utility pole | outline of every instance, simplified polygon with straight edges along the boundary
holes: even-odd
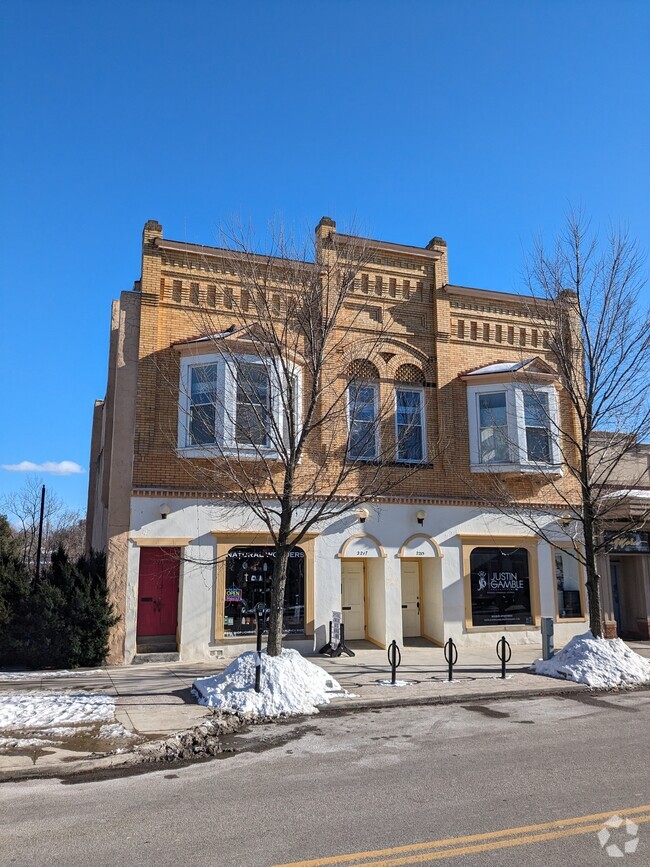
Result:
[[[36,565],[35,578],[38,579],[40,571],[41,550],[42,542],[42,536],[44,516],[45,494],[45,485],[42,486],[41,496],[40,515],[39,524],[38,541],[37,550]]]

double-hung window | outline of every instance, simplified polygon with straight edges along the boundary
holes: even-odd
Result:
[[[349,438],[348,447],[348,455],[351,460],[375,460],[378,456],[378,388],[376,384],[362,383],[348,385]]]
[[[508,463],[510,454],[506,395],[506,391],[479,393],[478,399],[480,462],[485,464],[502,463]]]
[[[423,406],[423,390],[418,388],[399,386],[395,390],[396,404],[396,422],[397,460],[401,462],[420,462],[424,460],[424,429]]]
[[[268,370],[264,364],[240,361],[235,366],[236,385],[235,438],[238,444],[268,448],[271,443],[272,405],[271,382]]]
[[[199,446],[215,444],[217,435],[218,395],[219,386],[218,381],[219,368],[217,364],[207,364],[190,367],[190,387],[188,445]]]
[[[552,459],[551,427],[551,420],[549,412],[549,396],[547,392],[529,390],[523,393],[525,434],[526,440],[526,460],[544,463],[551,463]]]

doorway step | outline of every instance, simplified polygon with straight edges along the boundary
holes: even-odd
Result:
[[[132,659],[132,664],[157,663],[165,663],[180,662],[180,656],[178,652],[155,652],[143,653],[137,652]]]

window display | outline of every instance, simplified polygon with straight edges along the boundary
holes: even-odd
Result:
[[[472,626],[533,625],[528,550],[521,548],[481,548],[473,548],[470,557],[470,575],[472,618]]]
[[[226,555],[226,580],[224,614],[224,631],[227,636],[254,634],[256,630],[255,606],[261,602],[268,611],[270,603],[272,579],[275,560],[275,550],[268,546],[233,547]],[[305,553],[297,547],[289,555],[285,592],[284,631],[290,634],[304,634]]]
[[[557,590],[558,610],[559,619],[578,618],[583,617],[580,587],[580,574],[578,562],[567,552],[560,549],[555,549],[555,570]]]

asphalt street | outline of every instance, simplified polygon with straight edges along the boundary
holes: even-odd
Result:
[[[251,749],[226,758],[134,776],[79,782],[40,780],[0,785],[0,865],[102,865],[257,867],[300,863],[396,865],[442,863],[473,865],[650,864],[650,692],[624,694],[565,696],[436,707],[399,708],[352,713],[254,729],[237,740]],[[598,839],[604,822],[617,814],[632,824],[610,829],[605,845],[637,850],[614,859]]]

